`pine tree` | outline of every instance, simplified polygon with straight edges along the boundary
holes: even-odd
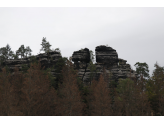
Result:
[[[18,56],[21,55],[21,59],[23,57],[24,58],[25,53],[26,49],[25,49],[24,45],[21,45],[17,51],[16,52]]]
[[[12,103],[12,99],[11,101],[12,97],[12,94],[10,90],[11,90],[11,84],[9,80],[10,80],[10,73],[9,75],[4,67],[2,70],[2,73],[0,73],[0,115],[3,116],[11,116],[12,114],[12,107],[11,109]]]
[[[154,113],[154,115],[164,115],[163,109],[164,111],[164,104],[163,106],[164,100],[164,95],[163,97],[164,93],[164,67],[160,67],[157,62],[154,66],[156,67],[154,71],[153,70],[153,74],[152,76],[149,80],[146,85],[146,91],[147,89],[146,93],[148,94],[150,103],[151,103],[151,107]]]
[[[28,45],[25,50],[26,58],[28,54],[28,56],[31,56],[31,53],[32,51]]]
[[[141,86],[136,83],[133,83],[135,82],[128,78],[124,80],[122,79],[119,80],[119,85],[117,87],[117,94],[116,92],[114,107],[115,107],[114,111],[114,115],[116,115],[121,116],[119,115],[128,116],[141,116],[150,115],[150,106],[148,100],[148,96],[142,90]]]
[[[145,79],[149,78],[150,77],[149,74],[149,68],[147,64],[147,63],[144,62],[144,63],[137,62],[134,66],[136,67],[136,71],[139,76],[140,80],[141,78],[141,77]]]
[[[57,97],[56,93],[54,89],[50,87],[50,81],[48,76],[44,74],[44,73],[41,69],[41,65],[39,64],[31,64],[31,65],[30,69],[29,69],[24,82],[23,90],[26,95],[26,102],[25,100],[23,107],[22,105],[23,112],[25,115],[30,116],[40,116],[55,115],[55,111],[56,105]]]
[[[61,57],[63,58],[58,59],[58,61],[55,65],[55,73],[57,73],[55,80],[56,81],[53,81],[52,85],[55,89],[59,89],[58,88],[59,83],[62,83],[63,74],[62,76],[61,71],[62,69],[66,63],[67,59],[66,57]]]
[[[13,57],[13,51],[11,49],[10,45],[8,44],[7,43],[6,47],[4,47],[0,48],[0,63],[1,63],[6,60],[8,59],[12,59]]]
[[[81,116],[82,114],[83,103],[82,102],[79,89],[77,83],[77,74],[73,67],[72,63],[68,60],[67,59],[66,65],[63,67],[62,72],[63,80],[62,78],[62,83],[59,87],[59,92],[58,94],[60,98],[58,104],[59,102],[58,111],[57,109],[58,115],[69,116]]]
[[[50,47],[51,47],[50,43],[46,40],[46,36],[45,39],[43,36],[42,42],[41,46],[42,44],[42,49],[41,47],[40,51],[45,51],[43,52],[47,53],[51,51]]]
[[[89,52],[90,52],[90,60],[93,64],[94,60],[95,55],[92,53],[94,53],[91,49]]]
[[[93,98],[90,103],[91,115],[96,116],[107,116],[112,115],[111,100],[110,93],[107,82],[105,81],[103,76],[101,74],[98,82],[94,80],[93,79],[91,87],[92,95],[91,93],[90,98]],[[91,97],[92,96],[94,97]]]

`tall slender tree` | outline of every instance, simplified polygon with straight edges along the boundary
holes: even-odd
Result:
[[[12,103],[11,97],[12,99],[12,94],[10,90],[11,90],[11,85],[9,76],[10,76],[7,72],[5,68],[3,68],[2,71],[2,73],[0,73],[0,110],[1,108],[0,113],[0,115],[3,116],[8,116],[12,115],[12,111],[11,107]]]
[[[23,104],[21,108],[22,108],[24,115],[29,116],[45,116],[56,115],[55,110],[56,107],[57,95],[54,89],[50,87],[50,81],[48,76],[44,74],[45,73],[41,70],[41,66],[39,62],[39,64],[34,64],[36,63],[32,64],[31,63],[30,69],[28,69],[24,83],[23,83],[24,85],[22,89],[23,91],[26,95],[26,99]]]
[[[73,67],[72,63],[68,60],[67,60],[66,64],[63,68],[62,73],[63,78],[62,81],[63,81],[58,90],[59,90],[59,94],[60,98],[59,102],[60,106],[58,106],[58,111],[57,109],[58,115],[71,116],[81,116],[82,114],[83,103],[82,102],[79,89],[77,83],[77,73],[73,68]]]
[[[21,45],[17,51],[16,52],[19,57],[20,54],[21,58],[23,57],[24,59],[25,52],[26,50],[24,46],[25,45]]]
[[[154,115],[164,115],[163,109],[164,111],[164,104],[163,106],[164,100],[164,95],[163,97],[164,93],[164,67],[159,66],[157,62],[154,66],[155,66],[155,71],[154,69],[152,77],[149,80],[146,85],[146,90],[147,90],[146,92],[148,93],[150,104],[151,102],[151,108],[153,109]]]
[[[26,58],[28,54],[30,57],[31,55],[31,53],[32,51],[28,45],[25,49],[25,46],[23,45],[22,44],[16,52],[16,56],[19,56],[20,54],[21,58],[23,57],[24,59],[26,53]]]
[[[140,78],[141,80],[141,77],[145,79],[149,78],[150,77],[149,74],[149,68],[148,64],[144,62],[144,63],[137,62],[134,66],[136,67],[136,71]]]
[[[11,49],[10,45],[8,44],[7,43],[6,47],[4,47],[0,48],[0,64],[1,66],[2,62],[8,59],[12,59],[13,58],[13,54],[14,54],[12,50]]]
[[[146,89],[146,84],[148,80],[149,78],[150,80],[149,72],[149,68],[148,64],[144,62],[144,63],[137,62],[134,66],[136,67],[136,71],[138,75],[139,78],[137,79],[140,81],[136,82],[141,85],[143,91],[147,90]]]
[[[93,64],[94,61],[94,58],[95,56],[93,51],[92,50],[88,51],[90,52],[90,60]]]
[[[12,52],[11,48],[9,44],[6,45],[7,58],[8,59],[12,58],[13,50]]]
[[[96,67],[94,63],[94,56],[95,56],[93,51],[92,50],[88,51],[90,52],[90,60],[88,68],[90,69],[90,85],[91,83],[91,82],[95,76],[97,72]]]
[[[11,49],[10,45],[8,44],[7,43],[6,47],[4,47],[0,48],[0,53],[1,59],[5,59],[4,60],[12,58],[13,52]]]
[[[52,84],[52,86],[56,89],[58,89],[59,85],[59,83],[62,83],[63,81],[62,82],[63,74],[60,73],[63,71],[61,71],[64,66],[65,65],[67,60],[69,60],[65,57],[58,59],[58,61],[55,65],[55,73],[57,73],[55,80]]]
[[[40,50],[41,51],[45,51],[43,52],[47,53],[52,50],[49,48],[51,47],[50,43],[46,40],[46,36],[45,39],[43,36],[42,42],[41,46],[42,44],[42,46]]]
[[[25,50],[26,58],[28,54],[28,56],[31,56],[31,53],[32,51],[28,45]]]
[[[91,115],[96,116],[107,116],[112,115],[111,100],[110,94],[110,90],[109,90],[107,82],[105,81],[103,75],[100,75],[99,81],[97,81],[93,80],[91,87],[92,94],[89,96],[93,96],[93,98],[90,103]]]

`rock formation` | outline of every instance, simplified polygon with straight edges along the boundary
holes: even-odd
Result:
[[[42,53],[35,56],[30,56],[26,58],[18,59],[9,59],[7,60],[2,63],[2,67],[8,66],[6,67],[8,67],[10,72],[13,72],[16,67],[18,68],[21,73],[22,70],[24,65],[25,66],[29,68],[30,67],[30,63],[34,61],[34,60],[39,61],[40,61],[42,68],[45,67],[45,69],[48,68],[53,68],[54,65],[54,68],[59,58],[63,58],[62,57],[59,52],[53,51],[52,51],[48,53]],[[58,73],[53,72],[55,71],[55,69],[51,69],[51,73],[53,76],[54,78]],[[1,67],[0,69],[1,71]]]
[[[91,79],[96,79],[97,81],[99,77],[103,72],[104,70],[109,76],[110,74],[110,80],[116,81],[117,83],[120,78],[124,79],[128,77],[131,78],[137,78],[137,75],[135,71],[131,69],[130,65],[126,63],[128,61],[118,58],[118,54],[117,54],[116,50],[111,47],[103,46],[105,45],[99,45],[101,46],[97,46],[95,50],[96,56],[96,61],[95,65],[96,71],[92,71],[91,69],[90,58],[90,52],[88,48],[82,49],[78,51],[73,52],[72,59],[72,60],[74,63],[74,67],[77,71],[78,69],[78,77],[82,80],[85,85],[90,85],[91,83]],[[11,59],[7,60],[3,62],[2,67],[7,66],[12,73],[14,71],[15,67],[18,67],[20,72],[21,70],[22,72],[22,65],[29,67],[30,67],[30,63],[35,60],[38,61],[40,61],[41,65],[45,67],[46,68],[51,68],[50,74],[51,73],[53,77],[56,77],[57,74],[60,74],[55,72],[55,68],[57,61],[58,63],[59,58],[63,58],[62,57],[59,52],[53,51],[48,53],[44,53],[38,54],[38,55],[20,59],[15,60]]]
[[[79,78],[81,78],[84,84],[87,85],[91,84],[91,74],[94,75],[94,79],[98,80],[100,74],[105,70],[108,75],[111,75],[111,79],[110,80],[116,81],[117,83],[120,78],[124,79],[128,77],[134,79],[132,78],[137,78],[137,75],[134,70],[131,69],[129,64],[126,64],[127,61],[122,59],[118,58],[118,54],[117,54],[116,50],[111,47],[103,46],[105,45],[99,45],[101,46],[97,46],[95,50],[96,56],[96,61],[95,65],[96,67],[96,72],[91,72],[89,65],[89,58],[90,54],[89,49],[86,48],[85,50],[81,51],[82,50],[74,52],[72,56],[74,64],[75,69],[79,70],[78,71]],[[80,66],[82,67],[79,67]]]
[[[75,51],[72,56],[72,60],[74,63],[74,67],[77,71],[78,69],[78,74],[79,78],[83,80],[84,83],[86,81],[87,71],[88,64],[90,61],[90,53],[88,48],[86,48],[78,51]]]

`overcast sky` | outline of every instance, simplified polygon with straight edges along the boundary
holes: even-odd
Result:
[[[145,62],[149,65],[150,75],[154,69],[154,65],[157,61],[160,66],[164,66],[164,8],[116,8],[112,7],[94,8],[77,8],[79,7],[71,8],[63,8],[59,7],[47,8],[6,8],[0,7],[0,48],[5,47],[8,43],[14,52],[22,45],[29,46],[33,50],[32,55],[37,55],[41,47],[42,38],[46,37],[48,42],[53,46],[50,48],[60,48],[63,57],[67,57],[72,56],[73,52],[81,49],[86,47],[95,52],[95,47],[101,45],[107,45],[115,49],[118,53],[118,57],[126,60],[132,67],[135,70],[134,64],[137,62]]]

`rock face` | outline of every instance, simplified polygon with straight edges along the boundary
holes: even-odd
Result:
[[[96,64],[95,62],[96,71],[91,71],[89,62],[89,58],[90,52],[89,54],[89,49],[86,49],[85,52],[79,51],[73,53],[72,58],[73,56],[74,65],[75,69],[78,69],[78,74],[80,79],[81,78],[84,84],[87,85],[91,84],[91,79],[95,79],[98,80],[99,76],[103,73],[104,69],[108,75],[111,75],[110,81],[111,79],[117,83],[120,78],[124,79],[128,77],[134,79],[132,78],[137,78],[137,75],[134,70],[131,69],[129,64],[126,64],[127,61],[122,59],[118,58],[118,54],[117,54],[116,50],[111,47],[103,46],[105,45],[99,45],[101,46],[97,46],[95,50],[96,56]]]
[[[90,61],[90,53],[88,48],[83,49],[78,51],[75,51],[72,56],[72,60],[74,63],[74,67],[77,71],[78,69],[78,75],[81,80],[85,83],[87,81],[88,82],[86,79],[87,74],[87,70],[88,64]]]
[[[118,62],[118,55],[116,51],[116,49],[115,51],[112,47],[108,47],[101,45],[103,46],[97,46],[95,50],[96,52],[96,62],[98,63],[113,64],[117,62]]]
[[[89,85],[91,84],[91,80],[94,79],[98,80],[99,76],[103,73],[104,70],[108,75],[110,75],[109,81],[114,81],[117,83],[120,78],[124,79],[128,77],[131,78],[137,78],[137,75],[135,71],[131,69],[130,65],[126,63],[127,61],[118,57],[116,50],[111,47],[103,46],[105,45],[99,45],[101,46],[97,46],[95,50],[96,56],[96,62],[94,65],[95,69],[93,70],[92,66],[90,63],[90,52],[88,48],[83,49],[78,51],[73,52],[72,59],[72,60],[74,63],[74,67],[78,72],[78,77],[82,80],[85,85]],[[19,71],[22,71],[23,69],[22,65],[27,67],[29,68],[30,67],[30,63],[35,60],[38,61],[40,61],[42,68],[43,66],[46,68],[51,68],[51,70],[50,72],[53,76],[54,78],[55,76],[61,73],[55,73],[55,66],[59,59],[62,58],[62,57],[59,52],[54,51],[47,53],[42,53],[35,56],[25,58],[14,60],[13,59],[7,60],[4,63],[3,61],[2,67],[7,66],[12,73],[17,66],[19,69]]]
[[[25,66],[29,68],[30,67],[30,63],[35,60],[38,61],[40,61],[42,67],[44,66],[45,68],[52,68],[54,66],[55,68],[55,65],[60,57],[61,59],[62,57],[59,52],[53,51],[52,52],[46,53],[42,53],[35,56],[32,56],[25,58],[15,60],[13,59],[9,59],[5,61],[2,63],[2,67],[7,66],[9,69],[9,71],[13,72],[16,67],[20,70],[18,71],[22,71],[23,70],[23,66]],[[54,78],[58,73],[53,72],[56,70],[52,69],[51,69],[51,73],[53,76]]]

